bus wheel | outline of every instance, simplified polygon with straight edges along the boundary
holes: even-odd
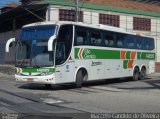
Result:
[[[45,84],[45,88],[48,89],[52,89],[52,85],[50,84]]]
[[[140,80],[144,80],[146,76],[146,68],[145,67],[141,67],[143,68],[141,69],[139,78]]]
[[[139,79],[139,71],[138,67],[135,67],[134,70],[132,79],[136,81],[137,80]]]
[[[87,74],[86,70],[81,69],[81,70],[78,71],[76,77],[76,88],[81,88],[82,86],[83,81],[86,81],[88,77]]]

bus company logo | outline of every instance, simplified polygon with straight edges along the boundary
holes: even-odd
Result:
[[[87,49],[80,48],[78,54],[78,58],[81,59],[96,59],[96,56],[92,54],[91,50]]]
[[[49,72],[51,70],[47,69],[37,69],[37,72]]]

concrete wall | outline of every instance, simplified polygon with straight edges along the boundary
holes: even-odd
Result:
[[[19,35],[20,30],[18,30],[14,32],[11,31],[2,33],[0,33],[0,41],[1,39],[0,46],[0,64],[9,63],[13,63],[15,59],[15,44],[12,44],[11,48],[10,46],[10,52],[9,53],[5,53],[5,45],[8,39],[15,37],[17,39]]]
[[[157,61],[160,62],[160,18],[157,19],[157,23],[156,27],[157,25],[157,30],[156,34],[157,42],[156,46],[157,48]]]

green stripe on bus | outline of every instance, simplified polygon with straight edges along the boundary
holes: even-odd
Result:
[[[120,59],[120,51],[112,50],[108,50],[94,49],[84,49],[82,55],[84,59]],[[80,48],[75,48],[75,59],[79,59],[79,55],[78,57],[80,50]]]
[[[130,57],[131,51],[127,51],[126,55],[126,59],[130,59]]]
[[[81,59],[79,58],[88,59],[120,59],[120,50],[107,50],[97,49],[81,48],[75,48],[75,59]],[[137,59],[155,60],[155,53],[143,52],[137,52]],[[126,55],[126,59],[130,59],[131,58],[130,53],[131,55],[131,51],[127,51]]]
[[[87,54],[88,50],[87,52],[88,48],[87,50],[84,50],[83,55],[84,59],[93,59],[91,58],[100,59],[120,59],[120,51],[112,50],[104,50],[90,49],[89,53],[90,51],[90,54]]]
[[[144,58],[146,59],[150,59],[150,60],[154,59],[155,61],[155,53],[144,53]],[[142,54],[142,59],[143,57],[143,52]]]
[[[21,72],[26,73],[28,72],[35,73],[48,72],[55,72],[55,68],[20,68],[21,70]],[[17,70],[18,72],[18,67]]]
[[[126,69],[128,68],[128,60],[124,60],[123,63],[123,68]]]
[[[137,59],[141,59],[141,52],[137,52]]]
[[[151,60],[155,60],[155,53],[142,52],[138,52],[137,57],[137,59],[144,59],[145,60],[146,59]]]

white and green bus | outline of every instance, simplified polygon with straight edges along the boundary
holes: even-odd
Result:
[[[107,79],[127,77],[132,77],[133,80],[144,79],[147,74],[154,73],[155,69],[155,49],[154,38],[138,35],[133,33],[129,33],[122,29],[109,26],[99,25],[94,25],[75,22],[42,22],[40,23],[35,23],[26,25],[22,28],[21,33],[19,39],[12,38],[7,41],[6,46],[6,52],[9,52],[9,46],[12,42],[16,41],[16,61],[15,65],[16,71],[15,75],[16,81],[31,82],[36,83],[40,83],[48,85],[52,84],[71,83],[75,83],[77,87],[81,87],[83,82],[88,81],[94,80]]]

